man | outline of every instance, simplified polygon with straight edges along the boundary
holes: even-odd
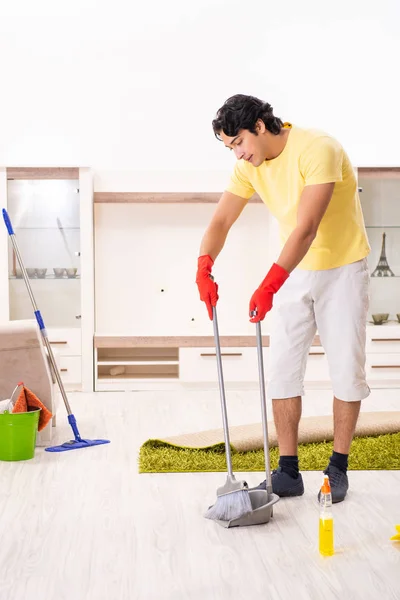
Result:
[[[270,340],[270,358],[268,370],[268,394],[272,403],[280,453],[279,466],[272,474],[273,491],[281,497],[303,495],[304,488],[297,455],[299,421],[301,416],[304,376],[309,349],[317,329],[326,352],[333,387],[334,449],[325,473],[329,476],[333,502],[344,501],[348,488],[348,456],[362,400],[371,393],[365,378],[365,354],[367,314],[369,301],[369,275],[366,257],[370,250],[364,224],[354,171],[347,155],[340,144],[330,135],[316,130],[300,128],[275,118],[271,105],[251,96],[235,95],[227,100],[219,110],[212,124],[216,137],[235,153],[237,161],[229,183],[219,202],[201,243],[196,280],[201,298],[206,304],[210,318],[218,299],[218,286],[210,276],[214,261],[223,248],[229,230],[241,213],[249,199],[256,191],[278,221],[283,248],[278,258],[250,299],[251,322],[263,320],[274,304],[274,322]],[[259,487],[265,487],[265,480]]]

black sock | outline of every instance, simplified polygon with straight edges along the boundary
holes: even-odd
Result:
[[[279,461],[279,466],[281,470],[289,475],[293,478],[297,478],[299,474],[298,456],[280,456]]]
[[[348,464],[348,454],[343,454],[333,451],[333,452],[330,458],[330,464],[336,467],[345,473],[347,472]]]

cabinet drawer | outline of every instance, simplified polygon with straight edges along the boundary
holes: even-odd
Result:
[[[367,352],[372,354],[379,353],[387,354],[388,353],[400,353],[400,332],[396,335],[397,334],[392,334],[389,336],[386,332],[370,334],[368,337],[366,346]]]
[[[59,356],[59,365],[62,380],[64,384],[80,384],[82,377],[82,371],[81,356],[73,356],[69,357],[65,356]]]
[[[216,355],[214,348],[180,348],[179,363],[180,381],[187,382],[218,382],[218,377]],[[257,349],[254,347],[242,347],[238,348],[221,348],[223,372],[225,382],[235,382],[258,381],[258,370]],[[265,373],[267,370],[268,348],[264,348],[264,361]]]
[[[400,380],[400,354],[391,353],[393,354],[368,354],[366,364],[367,379],[374,380]]]
[[[72,329],[54,329],[52,328],[48,330],[48,336],[52,349],[56,349],[60,356],[80,356],[82,353],[81,332],[80,328]]]

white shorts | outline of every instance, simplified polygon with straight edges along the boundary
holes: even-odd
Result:
[[[366,258],[359,261],[334,269],[314,271],[295,269],[280,290],[275,294],[271,315],[273,323],[270,341],[270,357],[268,371],[268,397],[275,399],[295,397],[304,395],[304,377],[309,350],[317,330],[328,361],[329,371],[335,397],[345,401],[358,401],[367,397],[371,392],[366,382],[365,371],[366,322],[369,305],[369,272]]]

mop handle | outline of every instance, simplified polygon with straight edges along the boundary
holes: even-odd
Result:
[[[268,432],[267,409],[266,403],[265,382],[264,370],[263,351],[262,343],[261,324],[260,320],[256,324],[257,351],[258,359],[259,381],[260,387],[261,409],[264,446],[264,447],[266,478],[266,489],[268,493],[272,493],[272,484],[270,468],[270,460],[269,451]],[[253,311],[252,316],[255,316],[256,311]]]
[[[10,236],[15,234],[14,233],[13,228],[8,214],[5,208],[2,212],[3,213],[3,217],[5,222],[6,227]]]
[[[216,307],[212,306],[213,314],[213,320],[214,336],[216,352],[218,375],[220,395],[223,425],[225,446],[225,450],[228,474],[232,479],[233,474],[231,454],[228,422],[224,380],[222,366],[222,362],[220,342],[219,336]]]
[[[74,419],[64,387],[56,364],[54,356],[48,337],[47,331],[39,309],[38,308],[32,291],[27,273],[23,263],[16,239],[12,224],[6,209],[3,209],[2,212],[5,224],[7,228],[14,251],[21,269],[22,273],[31,301],[33,307],[36,320],[39,326],[43,341],[48,353],[49,359],[68,413],[68,415]]]

